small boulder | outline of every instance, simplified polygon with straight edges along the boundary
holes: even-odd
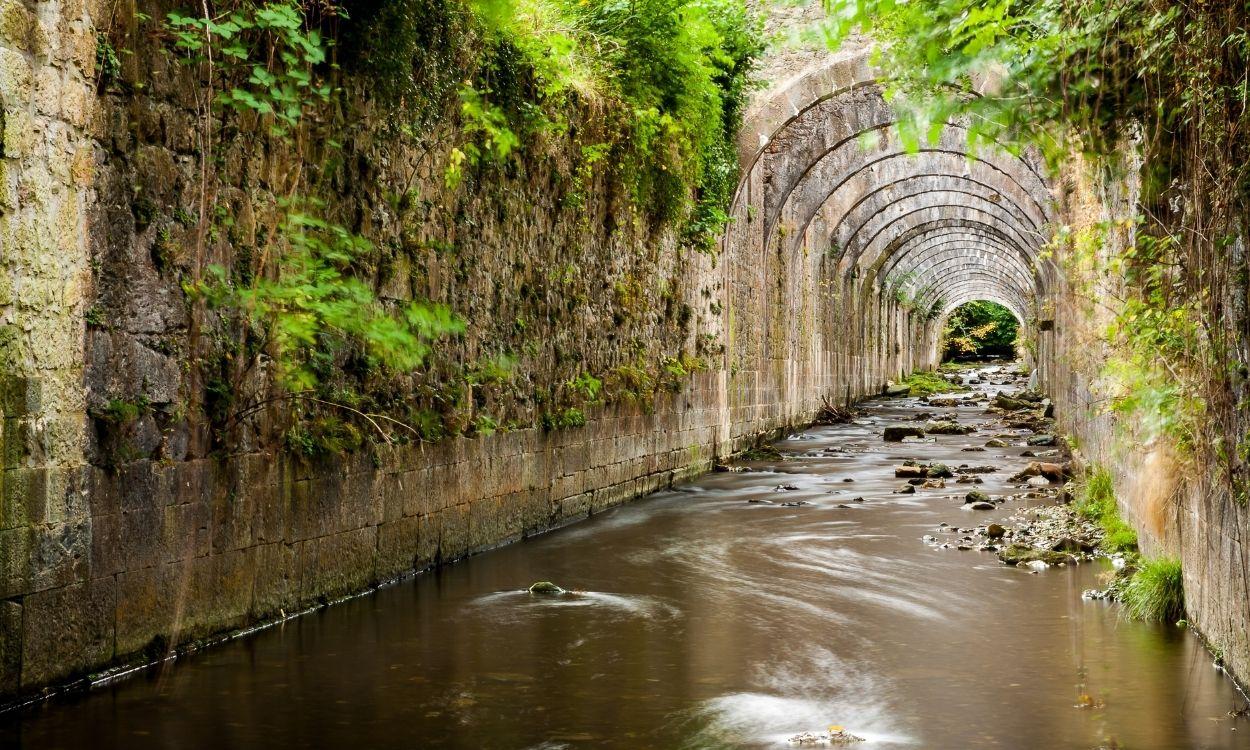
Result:
[[[910,395],[910,386],[903,384],[887,384],[883,390],[883,394],[890,397],[897,397]]]
[[[988,465],[968,466],[965,465],[958,468],[957,472],[960,474],[978,474],[993,473],[997,471],[997,467]]]
[[[900,442],[905,438],[910,437],[923,438],[925,435],[925,431],[917,427],[903,426],[891,426],[884,429],[883,439],[887,442]]]
[[[998,539],[1004,536],[1007,530],[1001,525],[996,523],[992,523],[987,526],[986,532],[989,538],[994,539]]]
[[[953,471],[945,464],[935,463],[927,467],[927,477],[936,479],[949,478],[954,475]]]
[[[1087,553],[1093,551],[1094,546],[1087,541],[1064,536],[1060,538],[1051,545],[1051,550],[1056,552],[1077,553]]]
[[[1032,408],[1033,404],[1027,401],[1011,397],[1000,393],[994,399],[993,406],[997,407],[1006,411],[1018,411]]]
[[[975,490],[968,493],[965,497],[965,503],[969,504],[982,502],[989,503],[990,499],[986,493],[978,490]]]
[[[1017,482],[1027,480],[1032,477],[1041,476],[1050,481],[1057,482],[1066,481],[1069,471],[1068,465],[1064,464],[1041,462],[1031,462],[1022,471],[1011,477],[1010,481]]]
[[[977,501],[979,502],[967,503],[961,507],[971,510],[992,510],[996,507],[993,503],[989,502]]]
[[[894,492],[894,494],[914,494],[916,490],[914,485],[909,484],[905,484]]]
[[[974,427],[967,425],[962,425],[953,421],[939,421],[926,424],[925,431],[930,434],[954,434],[959,435],[968,434],[975,431]]]
[[[1048,434],[1039,434],[1028,437],[1027,442],[1029,446],[1050,446],[1055,444],[1055,436]]]
[[[929,467],[917,465],[902,465],[895,467],[894,471],[896,478],[914,478],[918,477],[922,478],[928,476]]]
[[[998,555],[999,559],[1006,564],[1016,566],[1034,561],[1040,561],[1050,565],[1054,565],[1075,563],[1076,559],[1070,554],[1048,550],[1036,549],[1027,545],[1017,543],[1009,545],[999,550]]]
[[[995,438],[990,440],[985,443],[985,447],[990,448],[1004,448],[1008,447],[1008,443],[1004,440]]]

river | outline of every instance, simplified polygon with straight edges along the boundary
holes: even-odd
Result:
[[[793,736],[838,725],[866,740],[858,748],[1250,748],[1250,721],[1227,715],[1246,702],[1191,633],[1183,628],[1127,621],[1114,604],[1081,599],[1110,566],[1100,562],[1032,571],[1004,566],[993,554],[924,543],[922,537],[1004,518],[1039,500],[1017,497],[988,512],[961,509],[964,485],[899,494],[892,468],[905,458],[997,466],[980,488],[992,494],[1022,494],[1006,478],[1025,463],[1022,446],[968,453],[1003,431],[981,407],[959,407],[959,420],[984,427],[971,435],[942,435],[934,442],[886,444],[880,435],[884,425],[909,423],[921,407],[913,398],[862,403],[856,423],[809,429],[776,444],[788,459],[745,463],[757,471],[713,474],[555,531],[442,568],[75,696],[63,697],[0,718],[0,746],[33,748],[504,748],[785,748]],[[523,590],[541,579],[578,592],[546,598]]]

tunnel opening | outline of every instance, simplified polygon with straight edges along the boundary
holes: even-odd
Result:
[[[947,318],[942,331],[941,346],[942,361],[974,361],[978,360],[1016,357],[1022,345],[1021,341],[1022,325],[1016,314],[1005,306],[993,301],[980,299],[967,302],[954,309]]]

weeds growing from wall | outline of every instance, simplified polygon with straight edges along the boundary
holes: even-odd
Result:
[[[514,171],[558,148],[584,156],[569,177],[568,209],[579,210],[589,186],[604,179],[622,186],[639,220],[682,237],[686,247],[707,251],[723,222],[738,170],[733,140],[754,57],[762,48],[757,26],[741,0],[657,0],[625,6],[600,0],[412,0],[343,4],[289,0],[226,0],[171,13],[160,25],[171,50],[207,84],[200,98],[200,194],[189,273],[182,280],[192,305],[192,405],[214,423],[222,448],[231,442],[229,431],[275,404],[288,403],[298,422],[286,430],[288,446],[302,454],[358,445],[357,432],[382,440],[437,439],[450,434],[482,435],[526,425],[492,415],[483,392],[519,389],[510,374],[519,359],[510,351],[484,355],[441,382],[421,372],[438,348],[471,325],[447,307],[420,300],[398,303],[377,295],[395,249],[373,245],[332,205],[344,162],[360,153],[342,149],[357,128],[342,116],[349,98],[357,95],[386,110],[395,135],[425,153],[447,153],[443,177],[448,188]],[[584,406],[618,400],[648,401],[692,372],[691,357],[681,354],[654,362],[640,361],[535,394],[536,421],[561,428],[582,425]],[[236,207],[219,197],[215,173],[232,138],[266,136],[270,159],[283,170],[266,176],[268,192],[247,207],[265,216],[261,231],[251,239],[235,224]],[[396,213],[425,199],[402,186],[386,198]],[[367,82],[368,92],[345,91],[340,66]],[[580,143],[583,130],[607,139]]]

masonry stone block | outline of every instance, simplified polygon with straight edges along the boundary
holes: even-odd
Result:
[[[112,579],[104,578],[37,592],[24,597],[22,606],[24,626],[21,681],[23,689],[33,688],[65,675],[80,674],[111,659],[114,653],[114,608],[116,601],[116,584]]]

